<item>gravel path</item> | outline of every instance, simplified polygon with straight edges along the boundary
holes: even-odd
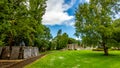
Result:
[[[41,55],[27,59],[23,60],[0,60],[0,68],[22,68],[26,65],[31,63],[36,60],[46,55],[44,54]]]

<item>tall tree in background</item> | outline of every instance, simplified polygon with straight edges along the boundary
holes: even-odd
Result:
[[[58,36],[62,34],[62,30],[60,28],[57,33],[57,37]]]
[[[107,55],[108,55],[108,46],[107,44],[110,40],[113,32],[113,28],[115,27],[112,26],[113,20],[111,19],[113,19],[115,14],[119,12],[119,8],[120,8],[119,6],[118,8],[119,4],[120,1],[119,0],[91,0],[89,1],[91,2],[80,5],[79,6],[78,11],[77,9],[75,16],[76,14],[76,21],[75,25],[76,29],[76,34],[80,36],[82,38],[82,42],[86,43],[84,44],[93,45],[97,45],[101,44],[99,45],[103,46],[104,50],[104,54]]]
[[[60,30],[62,29],[58,30],[57,35],[52,41],[52,42],[54,46],[57,50],[62,49],[66,47],[68,43],[68,38],[69,38],[67,33],[63,33],[62,35],[62,30]]]

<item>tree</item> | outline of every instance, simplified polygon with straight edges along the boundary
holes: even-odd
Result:
[[[108,55],[108,47],[107,43],[110,41],[113,31],[112,29],[115,27],[112,26],[113,20],[113,18],[116,13],[117,11],[118,13],[118,10],[119,6],[118,8],[119,3],[117,2],[120,2],[119,0],[90,0],[90,2],[89,3],[85,3],[81,5],[79,5],[78,10],[77,10],[75,15],[76,19],[75,28],[76,26],[76,34],[80,36],[82,38],[82,42],[86,43],[84,44],[93,45],[97,45],[101,44],[99,45],[103,46],[104,50],[104,54],[107,55]]]
[[[50,29],[48,27],[44,26],[44,30],[43,28],[44,32],[43,34],[38,33],[41,35],[37,35],[37,36],[34,41],[34,46],[38,46],[40,48],[38,49],[42,51],[49,49],[50,49],[51,45],[50,44],[50,40],[52,39],[52,35],[50,33]],[[45,50],[43,50],[43,49],[44,49]]]
[[[57,48],[55,49],[59,50],[67,46],[68,42],[68,38],[69,38],[67,33],[63,33],[62,35],[62,30],[60,30],[62,29],[58,30],[57,35],[52,41],[51,43],[52,43],[53,48]]]
[[[68,44],[74,44],[78,42],[73,38],[69,38],[68,40]]]
[[[114,20],[115,21],[111,24],[114,26],[112,37],[111,37],[113,42],[109,44],[113,45],[117,45],[117,47],[119,48],[120,46],[119,47],[118,44],[119,46],[120,44],[120,37],[119,39],[120,33],[120,19],[118,19]]]
[[[28,0],[30,1],[26,0],[1,0],[0,3],[0,45],[9,45],[11,50],[11,46],[16,45],[18,45],[23,41],[28,45],[34,46],[36,40],[40,42],[40,40],[44,38],[44,39],[48,38],[49,35],[50,37],[50,32],[48,28],[47,28],[41,23],[42,17],[45,12],[46,4],[46,0]],[[42,37],[43,35],[47,35],[43,37]],[[45,31],[48,31],[46,34]]]
[[[58,36],[62,34],[62,30],[60,28],[57,33],[57,37]]]

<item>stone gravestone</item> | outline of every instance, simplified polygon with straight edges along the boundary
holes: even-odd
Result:
[[[0,54],[1,56],[2,48],[4,47],[0,47]]]
[[[31,56],[34,57],[35,55],[35,48],[34,47],[30,48],[32,49],[31,52]]]
[[[78,45],[76,44],[74,44],[74,49],[77,50],[78,49]]]
[[[19,54],[20,50],[20,47],[14,46],[13,48],[12,46],[12,51],[10,59],[18,59]]]
[[[10,51],[9,47],[4,47],[2,48],[1,59],[9,59],[10,57]]]
[[[31,49],[32,51],[31,47],[25,47],[24,50],[24,55],[23,55],[25,59],[28,58],[32,57],[31,56]]]
[[[32,47],[31,56],[34,57],[34,56],[38,56],[39,52],[37,47]]]
[[[34,47],[34,50],[35,54],[34,52],[35,56],[37,56],[39,55],[39,49],[36,47]]]
[[[18,59],[23,59],[24,58],[23,54],[24,56],[24,47],[22,46],[20,46]]]

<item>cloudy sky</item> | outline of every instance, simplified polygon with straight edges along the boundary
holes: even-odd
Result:
[[[53,36],[54,38],[56,35],[58,30],[61,29],[62,29],[62,32],[66,32],[69,36],[70,37],[76,38],[75,37],[74,35],[75,31],[75,27],[74,26],[75,22],[74,18],[75,20],[74,14],[76,9],[80,3],[89,2],[89,0],[48,0],[47,2],[47,6],[46,11],[43,17],[43,21],[42,19],[43,24],[49,27],[51,31],[51,33]]]

